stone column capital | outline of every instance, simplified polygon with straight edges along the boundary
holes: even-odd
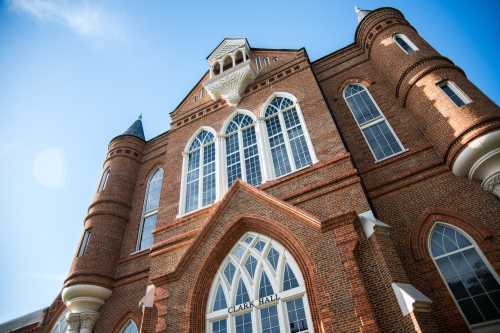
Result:
[[[84,313],[80,313],[80,333],[91,333],[95,323],[98,317],[98,313],[96,312],[82,312]]]
[[[74,313],[68,312],[65,317],[66,322],[67,326],[67,332],[70,333],[79,333],[80,327],[80,314],[78,313]]]

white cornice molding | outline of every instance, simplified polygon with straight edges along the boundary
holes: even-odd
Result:
[[[390,228],[390,226],[375,218],[374,213],[370,210],[358,215],[361,223],[363,231],[364,232],[367,239],[368,239],[375,233],[376,229],[383,229]]]

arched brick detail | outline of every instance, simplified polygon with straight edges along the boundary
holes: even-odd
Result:
[[[113,330],[113,333],[120,333],[120,330],[124,328],[126,324],[129,320],[133,320],[139,331],[140,323],[140,318],[134,313],[129,311],[121,317],[121,318],[118,322],[118,323]]]
[[[251,231],[262,234],[275,240],[281,243],[293,256],[300,268],[303,276],[314,328],[315,332],[322,332],[319,315],[317,300],[319,291],[315,288],[314,278],[315,274],[313,265],[305,249],[289,230],[272,221],[252,216],[241,216],[225,231],[224,235],[216,244],[202,266],[197,273],[194,285],[188,301],[188,308],[190,309],[189,326],[189,332],[194,333],[200,333],[205,332],[205,317],[209,291],[214,277],[222,262],[227,254],[238,240],[242,237],[244,233]]]
[[[349,78],[345,80],[344,80],[338,87],[335,98],[344,100],[343,99],[343,92],[346,86],[350,84],[362,84],[367,90],[374,82],[372,81],[367,79],[357,78]]]
[[[495,258],[489,258],[487,254],[496,248],[495,244],[490,244],[493,237],[492,233],[486,227],[470,222],[470,218],[448,210],[442,209],[426,209],[419,220],[415,225],[413,230],[410,234],[410,244],[413,255],[416,261],[426,260],[431,259],[428,249],[428,238],[433,225],[437,222],[443,222],[457,227],[461,229],[474,239],[489,260]]]

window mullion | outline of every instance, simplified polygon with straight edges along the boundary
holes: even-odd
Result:
[[[205,146],[201,145],[199,149],[200,152],[199,163],[198,190],[198,199],[197,208],[201,208],[203,205],[202,198],[203,192],[203,188],[204,158],[204,152]]]
[[[246,165],[244,153],[243,137],[242,132],[244,131],[240,128],[238,131],[237,136],[238,134],[239,153],[240,157],[240,163],[241,179],[247,182],[246,173]]]
[[[282,130],[282,135],[283,133],[284,139],[285,147],[287,151],[287,157],[291,166],[293,162],[293,166],[292,170],[296,170],[297,168],[292,152],[291,148],[288,134],[288,130],[285,124],[283,113],[284,112],[280,110],[278,113],[278,119],[279,119]]]

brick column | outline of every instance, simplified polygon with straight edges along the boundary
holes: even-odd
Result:
[[[335,225],[333,231],[336,244],[342,252],[341,260],[346,273],[349,275],[351,286],[352,295],[354,299],[356,316],[359,318],[361,326],[360,329],[361,332],[381,332],[376,321],[375,315],[368,297],[361,274],[358,263],[355,256],[355,250],[359,243],[359,236],[352,221],[347,219],[340,224]]]
[[[392,321],[401,324],[400,329],[405,332],[437,332],[439,331],[431,312],[431,300],[411,285],[408,277],[400,260],[390,236],[390,227],[374,217],[372,212],[369,211],[360,215],[360,222],[372,253],[383,285],[383,290],[377,290],[388,300],[380,310],[384,316],[390,316],[394,317]]]

